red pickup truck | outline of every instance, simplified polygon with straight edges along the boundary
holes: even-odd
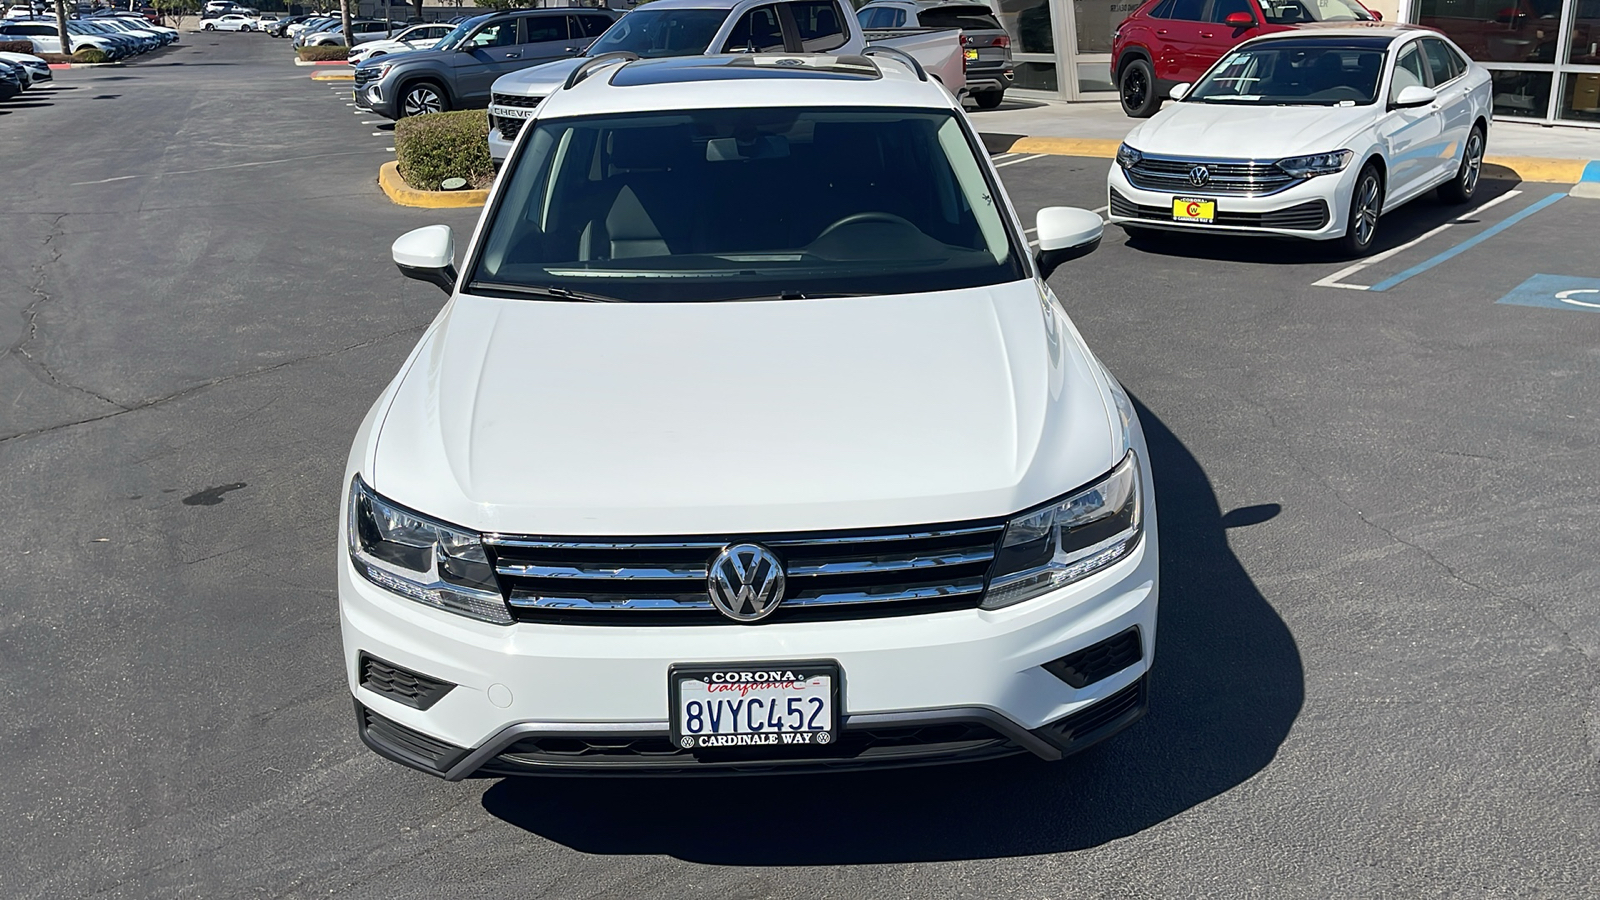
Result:
[[[1379,20],[1380,16],[1352,0],[1147,0],[1117,27],[1113,43],[1112,73],[1124,111],[1130,116],[1141,118],[1153,116],[1174,85],[1194,82],[1227,51],[1243,41],[1264,34],[1287,30],[1304,23]]]

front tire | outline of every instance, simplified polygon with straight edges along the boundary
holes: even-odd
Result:
[[[214,31],[215,29],[213,24],[207,23],[202,30],[209,31]]]
[[[1135,59],[1124,67],[1118,77],[1118,88],[1119,98],[1126,115],[1136,118],[1148,118],[1158,111],[1161,101],[1156,92],[1153,70],[1149,62],[1142,59]]]
[[[1449,182],[1438,187],[1438,196],[1443,202],[1451,204],[1464,204],[1472,199],[1481,176],[1481,171],[1486,141],[1486,136],[1482,126],[1475,125],[1469,135],[1464,150],[1461,164],[1455,177]]]
[[[402,118],[449,111],[449,102],[442,88],[432,81],[421,81],[409,85],[403,90],[399,106]]]
[[[1000,106],[1004,98],[1004,91],[987,91],[974,94],[974,100],[979,108],[985,110],[992,110]]]
[[[1340,246],[1345,255],[1352,257],[1361,257],[1370,254],[1376,232],[1376,225],[1382,210],[1383,194],[1383,180],[1377,166],[1369,162],[1360,171],[1353,189],[1345,236],[1340,240]]]

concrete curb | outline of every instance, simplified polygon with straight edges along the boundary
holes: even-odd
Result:
[[[330,60],[322,61],[308,61],[295,58],[292,62],[297,66],[346,66],[351,64],[347,61]]]
[[[49,69],[56,70],[87,68],[112,67],[119,67],[124,64],[121,62],[109,62],[105,63],[51,63],[47,64]]]
[[[310,79],[314,81],[349,81],[353,82],[354,78],[353,72],[316,72],[310,75]]]
[[[1600,182],[1600,161],[1527,157],[1486,156],[1484,162],[1491,171],[1485,171],[1486,177],[1514,177],[1520,181],[1565,184],[1576,184],[1582,182]],[[1011,144],[1009,153],[1061,155],[1114,159],[1120,140],[1041,137],[1024,137]]]
[[[397,205],[422,208],[466,208],[482,206],[487,202],[488,190],[436,191],[421,191],[407,186],[398,172],[398,162],[390,161],[380,168],[378,181],[388,198]]]

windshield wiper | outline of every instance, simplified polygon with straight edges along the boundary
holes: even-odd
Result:
[[[484,288],[509,292],[524,295],[548,297],[556,299],[574,301],[609,303],[628,302],[619,298],[603,295],[577,291],[561,287],[547,286],[522,285],[494,282],[473,282],[468,289]]]
[[[719,302],[731,302],[785,300],[821,299],[857,298],[873,295],[864,293],[834,292],[815,292],[783,291],[775,294],[734,297],[726,298]]]

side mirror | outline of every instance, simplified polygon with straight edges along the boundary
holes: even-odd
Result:
[[[1392,101],[1392,106],[1396,108],[1409,108],[1418,107],[1430,104],[1437,100],[1437,93],[1434,89],[1421,85],[1410,85],[1401,89]]]
[[[435,284],[448,293],[453,292],[458,275],[454,265],[455,250],[452,229],[446,225],[432,225],[408,232],[394,242],[391,249],[393,261],[405,276]]]
[[[1038,212],[1036,220],[1036,233],[1038,249],[1035,259],[1041,277],[1046,279],[1062,264],[1087,255],[1098,247],[1103,233],[1103,222],[1098,214],[1082,209],[1067,207],[1047,207]]]
[[[1224,20],[1224,24],[1230,27],[1242,29],[1253,27],[1257,24],[1254,17],[1251,13],[1243,11],[1239,11],[1227,14]]]
[[[1188,93],[1192,87],[1192,83],[1181,83],[1169,89],[1169,98],[1174,101],[1181,101]]]

